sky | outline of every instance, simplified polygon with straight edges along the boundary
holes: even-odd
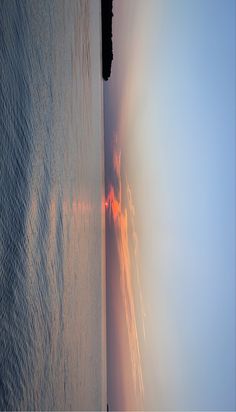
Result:
[[[236,410],[236,286],[235,279],[236,269],[235,254],[236,246],[235,195],[236,181],[235,145],[236,75],[236,2],[231,0],[115,0],[113,8],[113,61],[111,79],[104,84],[105,121],[107,233],[107,275],[108,399],[110,409],[117,410],[201,411],[212,410]]]

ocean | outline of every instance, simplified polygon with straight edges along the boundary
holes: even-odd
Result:
[[[0,233],[0,410],[100,410],[106,408],[106,327],[105,304],[105,251],[103,89],[101,59],[101,24],[100,1],[60,0],[1,0],[0,15]]]

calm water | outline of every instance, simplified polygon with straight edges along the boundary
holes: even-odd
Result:
[[[2,0],[0,10],[0,169],[0,409],[15,410],[97,410],[105,407],[106,397],[104,235],[103,196],[104,192],[103,169],[103,137],[100,14],[100,1],[46,0]]]

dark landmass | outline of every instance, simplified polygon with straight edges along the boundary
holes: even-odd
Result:
[[[112,20],[113,14],[112,10],[113,4],[113,0],[101,0],[102,25],[102,61],[103,79],[107,81],[110,76],[111,72],[111,68],[113,57],[112,34]]]

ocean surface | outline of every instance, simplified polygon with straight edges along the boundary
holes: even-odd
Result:
[[[100,1],[46,0],[1,0],[0,15],[0,292],[0,410],[100,410],[106,407],[106,350],[105,327],[105,255],[103,103],[101,67],[101,30]]]

